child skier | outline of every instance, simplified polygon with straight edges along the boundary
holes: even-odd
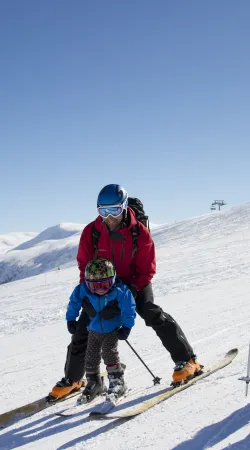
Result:
[[[89,261],[85,269],[85,281],[78,285],[74,290],[70,298],[66,314],[67,326],[70,333],[74,335],[79,326],[83,325],[82,321],[76,322],[80,309],[84,312],[85,322],[89,331],[85,368],[87,381],[87,385],[82,394],[81,403],[89,402],[97,396],[103,393],[103,385],[100,373],[100,365],[102,356],[106,367],[109,380],[108,395],[113,394],[117,399],[124,394],[126,390],[126,386],[124,380],[124,371],[125,367],[120,362],[118,350],[118,339],[123,340],[127,339],[134,324],[135,315],[135,303],[133,295],[127,286],[116,277],[116,272],[112,262],[104,258],[98,258]]]

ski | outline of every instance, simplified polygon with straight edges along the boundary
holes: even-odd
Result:
[[[4,427],[20,420],[28,417],[56,404],[70,399],[76,396],[81,394],[82,390],[80,390],[58,400],[53,402],[48,402],[46,397],[37,400],[17,408],[9,411],[0,415],[0,429]]]
[[[128,419],[136,416],[148,410],[157,404],[168,399],[173,396],[186,389],[190,387],[199,381],[203,379],[225,367],[231,363],[238,354],[238,349],[232,349],[218,362],[213,365],[209,368],[205,370],[199,375],[189,381],[185,384],[183,384],[177,387],[169,387],[162,392],[151,399],[141,403],[127,412],[115,414],[110,413],[96,414],[90,413],[89,418],[90,420],[99,419],[107,420],[116,419]]]
[[[82,395],[78,397],[76,404],[64,410],[55,413],[55,415],[63,417],[73,416],[86,409],[90,405],[97,402],[100,398],[102,398],[106,395],[107,389],[107,388],[104,382],[104,378],[103,376],[101,377],[102,383],[102,390],[101,392],[97,390],[95,394],[94,391],[94,387],[90,388],[90,392],[87,387],[88,383],[86,386],[86,390],[83,391]]]
[[[55,405],[62,402],[66,401],[74,397],[81,395],[84,389],[86,383],[85,379],[82,388],[78,391],[73,392],[66,396],[62,398],[58,399],[54,401],[48,401],[48,396],[44,397],[22,406],[6,412],[0,415],[0,430],[19,421],[26,418],[31,416],[45,409]],[[106,371],[101,374],[103,376],[107,375]]]
[[[127,391],[121,397],[117,398],[112,394],[109,395],[104,402],[101,403],[94,407],[94,409],[90,412],[89,417],[91,418],[95,418],[95,416],[102,416],[107,414],[111,412],[112,408],[113,409],[125,399],[129,396],[137,395],[146,392],[144,391],[153,387],[148,387],[146,388],[137,388],[139,389],[131,388],[127,389]]]
[[[122,396],[118,398],[113,394],[107,395],[105,401],[95,407],[94,407],[93,411],[90,412],[89,417],[103,415],[110,413],[121,401],[125,399],[132,390],[133,389],[128,389]]]
[[[71,407],[61,411],[57,412],[55,412],[55,415],[61,417],[70,417],[76,415],[80,412],[83,411],[94,404],[98,403],[106,394],[104,392],[104,394],[97,396],[91,401],[84,403],[81,404],[77,403]],[[123,396],[117,399],[110,396],[103,401],[95,407],[94,405],[94,411],[91,411],[90,415],[93,414],[101,414],[110,412],[118,403],[125,398],[131,390],[130,388]]]
[[[102,399],[102,396],[96,396],[95,398],[90,401],[81,404],[77,403],[71,407],[61,411],[55,412],[55,415],[61,417],[70,417],[76,415],[82,411],[83,411],[89,407],[96,403],[101,399]]]

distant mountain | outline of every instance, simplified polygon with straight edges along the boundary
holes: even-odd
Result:
[[[71,262],[75,264],[77,250],[81,233],[85,226],[84,224],[64,223],[48,228],[39,234],[35,234],[31,235],[32,239],[21,243],[4,254],[0,255],[0,284],[20,279],[39,274],[58,267],[66,263]]]
[[[28,240],[33,238],[37,236],[37,232],[12,232],[10,233],[0,234],[0,254],[2,254],[10,250]]]

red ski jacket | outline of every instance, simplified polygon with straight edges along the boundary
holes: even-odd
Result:
[[[80,271],[80,283],[84,281],[84,276],[85,268],[89,260],[94,259],[94,247],[92,243],[92,231],[94,226],[100,233],[98,244],[98,256],[106,258],[112,261],[115,266],[117,275],[124,283],[131,285],[138,291],[149,284],[156,272],[155,246],[149,231],[143,224],[137,221],[133,210],[128,207],[128,213],[130,216],[130,225],[117,230],[117,233],[121,234],[121,240],[112,240],[106,226],[100,216],[86,226],[83,231],[80,240],[77,257],[78,266]],[[137,242],[137,250],[133,258],[132,254],[133,246],[131,228],[138,223],[139,230],[139,234]]]

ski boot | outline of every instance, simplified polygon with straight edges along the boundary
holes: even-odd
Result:
[[[79,398],[78,397],[77,403],[78,405],[82,404],[89,403],[96,397],[100,395],[103,395],[106,391],[106,387],[104,383],[104,378],[98,373],[94,373],[96,374],[86,374],[87,382],[87,384],[84,390]]]
[[[174,368],[174,372],[172,377],[174,381],[170,384],[175,387],[179,386],[188,382],[188,381],[196,376],[201,374],[203,366],[196,362],[196,358],[194,355],[193,358],[188,361],[183,361],[177,362]]]
[[[60,400],[66,397],[71,393],[79,391],[86,381],[73,382],[72,380],[66,378],[62,378],[59,382],[56,383],[52,390],[46,398],[47,402],[52,403]]]
[[[108,377],[109,381],[109,385],[108,390],[106,396],[107,400],[110,400],[115,401],[126,393],[127,389],[127,387],[124,380],[124,371],[126,366],[123,364],[118,364],[111,366],[107,366]]]

